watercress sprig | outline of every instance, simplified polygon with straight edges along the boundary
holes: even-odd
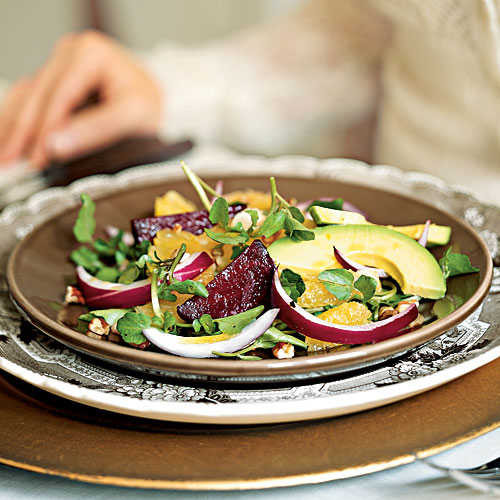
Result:
[[[151,286],[151,298],[153,310],[156,316],[162,317],[159,299],[175,302],[178,297],[173,293],[197,295],[203,297],[208,297],[208,292],[205,286],[200,282],[192,280],[178,281],[173,274],[176,268],[186,251],[186,246],[183,242],[173,259],[161,260],[156,253],[155,258],[150,261],[152,269]]]
[[[77,240],[82,243],[87,243],[92,241],[96,226],[96,222],[94,216],[95,208],[95,204],[88,194],[82,193],[80,196],[82,204],[79,210],[73,230],[74,235]]]
[[[305,218],[301,211],[296,207],[289,204],[284,197],[280,195],[277,189],[276,180],[274,177],[270,177],[271,195],[271,208],[267,217],[257,233],[258,236],[262,236],[269,238],[284,228],[286,234],[294,241],[304,241],[313,240],[315,236],[314,232],[310,230],[303,225]]]
[[[467,255],[458,253],[453,253],[450,246],[446,251],[444,255],[439,261],[443,273],[444,279],[464,274],[479,272],[479,268],[472,266],[470,259]]]
[[[365,302],[369,301],[373,296],[376,290],[377,284],[377,280],[371,276],[361,275],[355,282],[353,273],[345,269],[328,269],[320,273],[318,277],[321,282],[329,292],[333,294],[336,298],[342,301],[347,301],[352,299],[356,299]]]
[[[249,346],[239,351],[231,353],[214,352],[217,356],[224,357],[235,357],[244,360],[260,360],[260,356],[246,355],[249,352],[258,349],[272,349],[277,343],[282,342],[288,343],[306,350],[308,345],[303,341],[292,335],[287,334],[274,327],[271,327],[265,332]]]

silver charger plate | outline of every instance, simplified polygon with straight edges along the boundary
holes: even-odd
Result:
[[[462,323],[434,340],[399,357],[365,369],[325,378],[308,385],[298,383],[276,384],[261,388],[230,388],[214,384],[182,385],[152,376],[126,373],[119,368],[97,362],[66,347],[36,330],[23,320],[10,300],[5,280],[5,267],[8,256],[15,243],[39,224],[64,207],[73,205],[80,192],[85,191],[94,195],[112,192],[138,179],[145,180],[157,177],[164,164],[131,169],[114,176],[95,176],[80,180],[65,188],[51,188],[36,194],[26,201],[9,207],[0,214],[0,368],[40,388],[87,405],[128,414],[164,420],[226,424],[252,424],[311,419],[344,414],[387,404],[439,386],[500,357],[500,269],[496,267],[492,288],[483,305]],[[284,157],[277,159],[245,158],[245,168],[257,173],[273,171],[277,175],[306,170],[311,164],[338,179],[359,181],[419,197],[467,220],[485,239],[494,259],[499,259],[500,208],[484,205],[463,190],[449,186],[435,177],[384,166],[371,166],[352,160],[319,160],[301,157]],[[215,171],[220,161],[237,160],[238,156],[217,150],[205,150],[190,156],[193,164],[213,165]],[[210,173],[208,166],[203,172]]]

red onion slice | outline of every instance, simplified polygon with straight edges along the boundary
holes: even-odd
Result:
[[[147,303],[150,299],[151,291],[150,279],[146,279],[130,284],[126,284],[114,283],[101,280],[89,274],[82,266],[78,266],[76,271],[78,286],[84,295],[86,303],[89,307],[94,307],[102,309],[118,307],[123,308],[131,307]]]
[[[418,243],[424,247],[426,247],[428,239],[430,229],[431,221],[427,220],[424,227],[421,237],[419,238]]]
[[[272,324],[279,312],[279,308],[269,310],[254,321],[242,329],[241,332],[229,338],[227,334],[220,334],[225,340],[214,341],[219,335],[211,336],[207,336],[208,342],[200,343],[200,337],[183,337],[170,334],[154,328],[145,329],[143,333],[150,342],[159,348],[170,353],[185,357],[196,358],[210,358],[217,357],[214,352],[221,352],[230,353],[238,351],[248,346],[264,333]]]
[[[418,310],[416,304],[412,304],[403,312],[385,320],[358,326],[348,326],[335,324],[322,320],[306,311],[295,303],[292,307],[293,302],[284,290],[279,279],[278,273],[276,270],[273,280],[271,294],[271,304],[280,309],[279,318],[291,328],[304,335],[323,341],[344,344],[353,344],[374,343],[402,334],[401,330],[417,318]]]
[[[181,260],[174,273],[174,278],[180,281],[184,281],[190,279],[192,279],[200,274],[215,262],[205,251],[192,254],[188,254]]]
[[[223,190],[224,182],[221,180],[220,180],[216,182],[215,187],[214,189],[217,195],[212,197],[211,202],[212,203],[219,197],[223,197]]]
[[[151,287],[150,278],[129,284],[125,284],[103,281],[91,275],[82,267],[77,266],[77,276],[78,286],[81,290],[89,307],[102,309],[115,307],[126,308],[144,304],[150,301],[151,295]],[[205,251],[193,254],[186,254],[186,257],[181,260],[174,273],[174,277],[180,281],[194,278],[200,274],[213,263],[212,259]]]
[[[364,266],[352,260],[345,256],[334,246],[334,252],[336,260],[341,264],[343,268],[355,271],[369,270],[375,272],[379,278],[388,278],[389,276],[383,269],[375,268],[367,266]]]

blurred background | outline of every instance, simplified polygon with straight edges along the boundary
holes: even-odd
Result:
[[[96,28],[114,36],[127,46],[137,50],[146,50],[155,46],[159,41],[167,39],[185,44],[194,44],[227,35],[243,27],[257,23],[283,13],[297,5],[304,0],[181,0],[148,0],[144,1],[130,0],[0,0],[0,78],[12,80],[36,70],[46,59],[54,43],[65,33],[86,28]]]

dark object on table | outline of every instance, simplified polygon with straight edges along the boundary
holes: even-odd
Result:
[[[206,286],[209,293],[209,297],[194,296],[186,301],[177,308],[179,316],[187,321],[193,321],[205,314],[209,314],[214,318],[220,318],[234,315],[255,307],[269,302],[269,293],[271,282],[275,267],[274,263],[262,242],[256,240],[210,282]]]
[[[202,234],[204,228],[210,228],[214,225],[209,221],[209,214],[207,210],[198,211],[185,213],[134,219],[131,222],[132,232],[137,243],[148,240],[152,242],[157,232],[163,229],[172,229],[177,225],[182,227],[182,229],[196,235]],[[230,218],[247,207],[243,204],[237,203],[228,206]]]
[[[187,152],[193,147],[193,143],[189,140],[171,144],[167,144],[155,137],[137,137],[123,140],[109,147],[84,157],[61,164],[53,164],[42,173],[49,186],[64,186],[80,178],[95,174],[112,174],[127,168],[144,164],[166,161]]]

